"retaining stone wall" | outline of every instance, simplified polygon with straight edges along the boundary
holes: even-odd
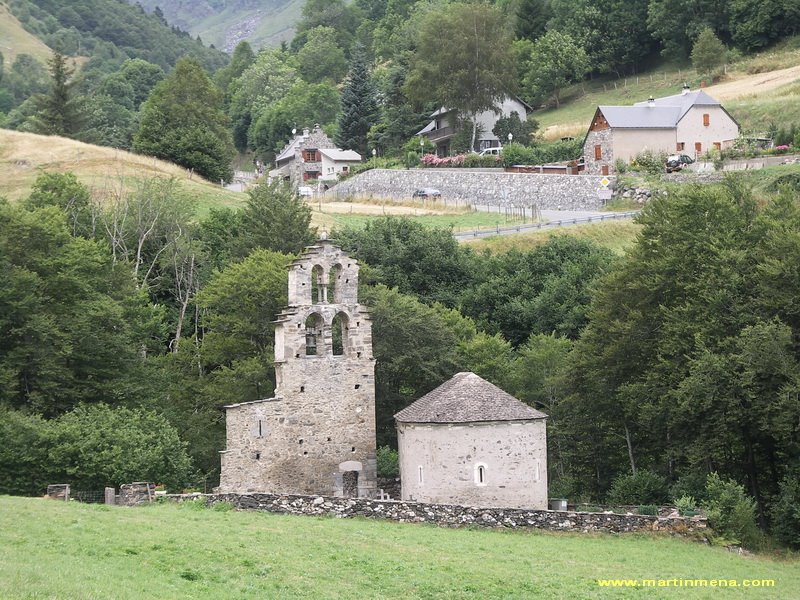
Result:
[[[328,516],[340,518],[364,517],[391,520],[401,522],[431,523],[446,527],[533,528],[555,531],[612,532],[662,531],[676,535],[687,535],[703,531],[708,527],[703,517],[682,518],[565,511],[535,510],[503,508],[486,508],[394,501],[384,501],[359,498],[338,498],[315,496],[259,494],[192,494],[168,496],[172,501],[182,501],[205,497],[208,503],[228,502],[240,509],[249,509],[284,514]]]
[[[325,196],[343,199],[350,197],[368,197],[398,200],[410,198],[416,189],[428,187],[441,190],[443,201],[485,206],[529,208],[533,205],[540,210],[597,210],[605,204],[598,198],[598,190],[602,188],[600,176],[521,173],[508,173],[502,170],[432,169],[405,170],[373,169],[359,174],[339,183],[327,192]]]

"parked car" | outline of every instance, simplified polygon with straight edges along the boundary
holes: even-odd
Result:
[[[690,156],[683,154],[676,154],[668,156],[665,165],[667,173],[680,170],[687,165],[696,162]]]
[[[313,190],[311,186],[299,186],[298,189],[298,195],[302,197],[309,197],[313,196]]]
[[[500,156],[502,152],[502,147],[492,147],[482,150],[479,154],[479,156]]]
[[[412,194],[412,198],[441,198],[441,193],[438,189],[430,188],[419,188]]]

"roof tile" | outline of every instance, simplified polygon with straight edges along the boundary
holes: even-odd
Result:
[[[397,421],[415,423],[453,423],[542,419],[548,416],[534,409],[472,372],[462,372],[455,375],[449,380],[422,397],[409,406],[394,415]]]

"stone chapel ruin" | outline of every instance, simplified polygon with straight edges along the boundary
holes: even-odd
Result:
[[[345,497],[374,497],[376,490],[375,390],[370,318],[366,309],[357,302],[359,264],[329,240],[323,239],[308,248],[289,267],[288,306],[275,321],[275,360],[276,388],[274,397],[226,406],[226,450],[221,452],[220,492],[258,492],[284,494],[288,493]]]

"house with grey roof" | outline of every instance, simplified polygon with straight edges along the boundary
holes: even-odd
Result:
[[[399,460],[403,500],[488,507],[547,509],[547,464],[546,415],[522,402],[474,373],[462,371],[395,415],[398,437]]]
[[[499,147],[508,140],[499,140],[493,132],[494,127],[500,118],[509,117],[515,112],[522,121],[527,120],[527,115],[532,109],[528,104],[518,98],[510,96],[505,96],[494,110],[487,110],[480,113],[475,117],[478,125],[478,135],[473,150],[480,151],[494,147]],[[441,156],[450,156],[450,142],[457,132],[457,115],[454,110],[442,107],[430,115],[431,121],[414,135],[427,137],[436,147],[436,155]]]
[[[275,167],[268,173],[269,181],[278,180],[288,181],[294,187],[308,185],[312,182],[319,182],[326,188],[337,180],[340,175],[349,171],[352,165],[360,163],[363,157],[355,151],[339,149],[321,129],[317,124],[313,130],[304,129],[302,133],[296,134],[276,156]]]
[[[739,136],[739,125],[723,106],[702,89],[692,92],[686,85],[681,94],[640,102],[630,106],[598,106],[584,142],[585,173],[608,175],[614,172],[615,161],[620,160],[627,162],[643,151],[687,154],[695,158],[712,149],[723,149],[732,145]]]

